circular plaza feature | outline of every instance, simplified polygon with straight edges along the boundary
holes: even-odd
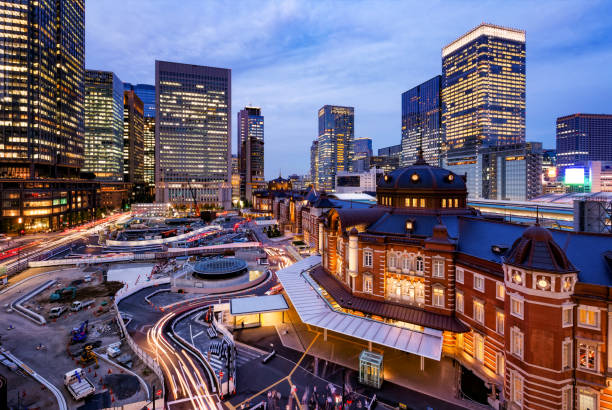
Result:
[[[230,258],[218,258],[204,259],[196,262],[193,268],[193,275],[202,279],[216,279],[229,278],[241,275],[249,271],[246,261],[233,257]]]

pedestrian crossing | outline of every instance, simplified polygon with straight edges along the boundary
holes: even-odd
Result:
[[[226,365],[225,360],[218,357],[214,355],[211,355],[209,361],[209,362],[211,366],[215,371],[217,373],[221,370],[225,369]]]
[[[236,367],[238,368],[254,359],[261,357],[261,355],[259,351],[242,346],[237,346],[237,359]],[[221,370],[226,370],[226,363],[225,359],[219,357],[211,354],[210,357],[209,362],[211,366],[217,374]]]
[[[237,362],[236,367],[240,367],[246,363],[254,359],[261,357],[261,355],[258,351],[241,346],[237,346]]]

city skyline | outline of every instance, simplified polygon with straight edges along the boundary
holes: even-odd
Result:
[[[266,111],[269,147],[266,177],[273,178],[281,167],[283,174],[308,173],[308,148],[316,133],[316,109],[326,104],[355,106],[355,136],[373,137],[374,149],[399,143],[401,131],[401,93],[441,73],[441,48],[485,20],[494,24],[518,28],[527,32],[527,141],[542,141],[547,149],[555,145],[555,118],[577,112],[601,113],[607,111],[605,96],[612,83],[604,74],[612,59],[612,55],[607,48],[611,23],[599,16],[612,13],[612,6],[550,3],[527,7],[525,3],[509,5],[481,5],[477,8],[447,5],[441,14],[436,6],[410,6],[414,15],[429,16],[406,31],[401,19],[403,5],[372,8],[361,2],[348,10],[338,7],[332,11],[321,5],[302,3],[263,4],[257,11],[265,17],[246,31],[234,32],[233,27],[253,17],[249,11],[214,5],[202,13],[194,13],[196,6],[189,3],[168,11],[158,3],[133,5],[108,2],[101,4],[89,2],[87,6],[87,67],[113,70],[125,81],[136,83],[153,83],[154,58],[188,63],[231,68],[234,74],[233,106],[237,107],[254,104]],[[131,32],[125,20],[137,8],[150,24]],[[343,25],[326,24],[338,14],[346,16]],[[181,20],[180,29],[168,32],[161,27]],[[373,23],[382,19],[389,23],[379,27]],[[278,102],[278,95],[284,95],[288,104]],[[366,13],[374,13],[376,18],[365,18]],[[192,16],[201,15],[201,21],[192,20]],[[337,56],[327,62],[326,55]],[[260,47],[250,47],[257,40]]]

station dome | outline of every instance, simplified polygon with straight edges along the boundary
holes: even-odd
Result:
[[[379,205],[397,207],[422,208],[465,208],[467,195],[466,182],[465,176],[460,176],[449,170],[439,167],[430,165],[425,161],[420,152],[418,160],[412,165],[399,168],[382,176],[377,183],[377,199]]]
[[[562,273],[577,271],[567,257],[564,251],[554,240],[550,231],[536,224],[528,228],[523,232],[522,236],[515,241],[508,253],[506,259],[506,263],[516,266],[532,270],[539,270]]]

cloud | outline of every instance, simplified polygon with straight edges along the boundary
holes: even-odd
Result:
[[[612,79],[608,74],[612,61],[612,4],[604,2],[560,2],[551,0],[538,2],[491,2],[301,1],[251,1],[233,2],[107,0],[87,2],[86,39],[87,68],[114,70],[124,82],[154,83],[154,59],[232,68],[233,75],[232,124],[235,142],[236,113],[244,104],[260,105],[265,117],[266,177],[275,177],[281,168],[284,174],[292,172],[306,173],[309,168],[309,147],[317,132],[317,111],[324,103],[355,106],[355,135],[373,137],[375,149],[400,142],[401,93],[441,72],[441,48],[482,21],[525,29],[527,33],[527,136],[529,140],[540,140],[548,147],[554,146],[554,121],[556,117],[578,111],[603,112],[610,109],[607,99],[612,87]]]

